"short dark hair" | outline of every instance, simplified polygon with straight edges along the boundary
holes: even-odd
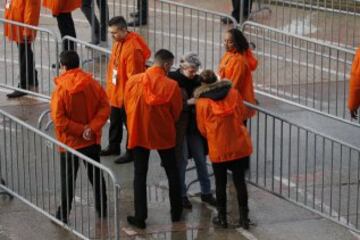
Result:
[[[211,84],[217,81],[218,79],[215,73],[213,72],[215,71],[209,70],[208,69],[203,71],[202,71],[200,75],[200,81],[207,84]]]
[[[61,52],[60,57],[60,61],[61,65],[66,66],[64,67],[68,70],[78,68],[80,64],[80,61],[79,56],[76,51],[69,50],[71,51],[65,51]]]
[[[247,40],[241,31],[235,28],[228,30],[228,34],[229,32],[232,36],[233,41],[234,45],[235,48],[238,52],[243,53],[250,48],[249,44]]]
[[[108,25],[109,27],[116,26],[121,29],[127,29],[127,23],[124,17],[122,16],[116,16],[112,18],[109,21]]]
[[[164,49],[161,49],[156,52],[154,58],[156,63],[157,62],[163,64],[163,63],[172,61],[173,59],[174,61],[175,55],[174,57],[173,53],[168,50]]]

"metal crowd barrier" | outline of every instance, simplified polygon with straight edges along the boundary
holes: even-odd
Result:
[[[246,103],[246,105],[256,110],[257,114],[249,123],[248,128],[251,134],[254,149],[251,159],[251,163],[248,180],[252,184],[280,197],[292,202],[359,233],[360,227],[360,149],[311,129],[297,124],[258,106],[254,106]]]
[[[120,188],[111,170],[99,163],[72,149],[22,121],[0,110],[0,177],[6,181],[6,185],[0,182],[0,188],[31,207],[34,211],[44,215],[82,239],[119,239],[119,192]],[[58,206],[69,206],[72,202],[71,211],[68,207],[69,214],[68,222],[59,221]],[[60,148],[69,153],[61,159],[59,152]],[[74,197],[72,201],[70,197],[72,187],[74,191]],[[89,178],[93,179],[90,184]],[[63,219],[61,214],[59,219]]]
[[[280,98],[290,103],[295,103],[312,111],[315,111],[350,123],[351,119],[347,106],[349,82],[351,67],[355,52],[351,50],[327,44],[311,39],[299,36],[266,26],[251,22],[245,22],[243,26],[243,30],[248,40],[256,45],[255,53],[260,63],[253,76],[254,84],[259,93],[266,94]],[[352,124],[359,124],[359,122],[352,122]]]
[[[223,53],[223,34],[227,29],[236,27],[236,20],[227,15],[213,11],[207,10],[176,2],[167,0],[155,0],[148,2],[148,14],[147,25],[136,27],[130,27],[130,29],[138,32],[144,37],[153,52],[161,48],[167,49],[174,53],[177,61],[185,52],[193,51],[198,53],[203,63],[203,68],[216,68]],[[130,14],[137,11],[136,1],[132,0],[118,0],[110,14],[112,16],[123,15],[130,23],[132,19]],[[228,17],[234,21],[233,24],[225,25],[221,22],[221,17]]]
[[[347,48],[353,49],[360,44],[360,34],[357,28],[360,22],[360,2],[357,0],[319,0],[315,1],[309,0],[256,0],[264,7],[268,7],[272,13],[251,14],[249,20],[291,33],[312,38]]]
[[[3,33],[1,38],[0,53],[0,68],[3,74],[0,82],[0,86],[6,88],[30,93],[39,97],[49,96],[54,87],[53,78],[58,75],[58,65],[56,64],[58,60],[58,38],[54,33],[47,29],[28,25],[0,18],[0,27],[4,32],[6,26],[13,28],[16,35],[20,34],[24,31],[36,31],[36,39],[33,41],[24,41],[19,44],[6,38]],[[23,79],[23,85],[20,84],[20,79]]]

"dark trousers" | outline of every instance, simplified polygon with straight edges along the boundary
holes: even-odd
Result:
[[[239,22],[240,18],[240,15],[241,1],[243,1],[243,8],[242,12],[243,16],[243,20],[247,19],[250,14],[252,7],[252,0],[232,0],[233,10],[231,15]]]
[[[122,140],[123,132],[123,123],[126,127],[126,113],[124,109],[124,108],[111,107],[110,119],[109,138],[109,144],[111,148],[120,149],[120,145]]]
[[[19,53],[20,71],[20,82],[19,87],[24,89],[28,89],[31,86],[36,86],[38,85],[37,72],[35,69],[34,57],[32,49],[31,43],[27,42],[23,43],[18,44]]]
[[[150,150],[141,147],[137,147],[132,150],[132,155],[134,159],[134,195],[135,213],[135,217],[140,220],[146,220],[148,215],[147,204],[147,194],[146,183],[148,168]],[[163,150],[158,150],[161,160],[161,166],[164,167],[168,179],[169,185],[169,196],[170,200],[171,212],[172,217],[176,217],[181,215],[182,211],[182,204],[180,184],[179,177],[179,172],[177,167],[177,163],[175,157],[175,148]]]
[[[148,13],[148,0],[137,0],[137,6],[139,13],[139,20],[145,22],[147,21]]]
[[[66,153],[61,153],[60,171],[61,181],[61,205],[59,208],[58,213],[61,214],[61,219],[67,219],[71,210],[72,203],[74,195],[74,191],[76,183],[76,178],[80,163],[79,158],[68,152]],[[97,213],[99,217],[106,217],[107,211],[107,199],[105,182],[104,178],[100,173],[100,169],[96,168],[84,161],[83,163],[87,169],[88,178],[93,187],[93,191],[95,196],[95,208]],[[97,162],[100,162],[100,145],[94,145],[77,150],[81,153],[92,159]]]
[[[227,176],[227,170],[232,171],[233,179],[237,194],[238,206],[239,206],[240,216],[247,214],[248,210],[248,195],[247,188],[245,180],[245,173],[248,168],[249,162],[249,158],[243,158],[241,159],[219,163],[214,163],[212,164],[215,177],[216,189],[217,209],[219,213],[225,215],[226,213],[226,206],[227,198],[226,194]]]
[[[58,15],[56,17],[60,34],[62,38],[65,36],[70,36],[76,38],[76,34],[74,22],[72,17],[71,12],[69,13],[61,13]],[[71,41],[67,40],[63,42],[63,50],[75,50],[75,43]]]
[[[93,0],[83,0],[81,9],[90,24],[92,28],[92,42],[97,43],[100,41],[107,41],[107,27],[109,15],[109,11],[108,7],[107,2],[106,0],[96,0],[97,5],[100,11],[100,24],[95,14],[93,2]]]

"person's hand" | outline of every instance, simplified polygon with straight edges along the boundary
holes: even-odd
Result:
[[[93,139],[94,135],[93,131],[92,130],[89,126],[85,126],[84,129],[82,136],[84,140],[85,139],[87,141],[89,141]]]
[[[187,100],[187,104],[190,105],[195,105],[195,98],[191,98]]]
[[[350,112],[352,120],[353,119],[357,119],[358,117],[358,115],[357,110],[351,110]]]

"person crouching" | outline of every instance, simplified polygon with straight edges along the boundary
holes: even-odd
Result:
[[[249,157],[252,152],[252,145],[250,136],[246,128],[243,123],[246,118],[246,108],[238,91],[231,87],[231,81],[226,80],[218,81],[217,77],[213,71],[209,70],[204,70],[200,75],[201,86],[195,90],[194,96],[196,99],[196,116],[198,127],[200,132],[207,140],[209,148],[209,157],[212,163],[215,178],[217,206],[218,216],[212,219],[214,224],[222,227],[227,228],[226,205],[226,200],[227,170],[231,170],[233,175],[233,181],[236,189],[239,208],[239,223],[242,228],[249,229],[248,206],[248,196],[245,178],[245,173],[249,166]]]

